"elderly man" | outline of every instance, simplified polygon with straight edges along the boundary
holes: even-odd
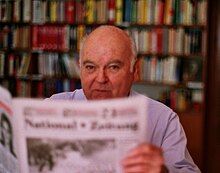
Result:
[[[100,26],[84,39],[81,47],[80,56],[80,68],[82,89],[53,95],[50,99],[81,100],[106,99],[124,97],[131,97],[139,94],[131,90],[131,87],[137,72],[135,64],[137,55],[134,41],[122,30],[113,26]],[[141,144],[136,148],[129,152],[126,158],[121,163],[125,173],[145,173],[178,172],[186,173],[195,172],[200,172],[197,166],[195,165],[186,148],[186,138],[178,117],[174,112],[163,104],[146,97],[149,102],[148,119],[148,135],[146,140],[150,143]]]

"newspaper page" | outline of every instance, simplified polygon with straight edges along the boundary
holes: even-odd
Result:
[[[18,163],[15,152],[13,136],[14,136],[14,130],[12,126],[13,122],[13,117],[11,105],[11,97],[8,91],[0,86],[0,173],[18,173],[19,169],[18,168]]]
[[[141,96],[131,98],[96,101],[44,101],[29,99],[21,99],[13,100],[17,121],[17,139],[19,142],[19,160],[22,173],[119,173],[123,171],[120,165],[121,160],[128,154],[128,151],[146,140],[147,108],[147,101]]]

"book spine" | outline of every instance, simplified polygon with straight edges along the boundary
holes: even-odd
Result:
[[[163,24],[164,12],[165,2],[161,0],[156,1],[158,2],[157,7],[157,15],[156,24],[161,25]]]
[[[105,22],[106,24],[108,20],[107,19],[107,1],[101,1],[101,23],[105,24]]]
[[[131,22],[133,23],[137,23],[137,8],[138,4],[137,6],[137,1],[132,1],[131,10]]]
[[[65,1],[65,21],[68,23],[73,24],[75,21],[74,17],[75,15],[74,16],[75,12],[75,1]]]
[[[22,17],[24,22],[29,22],[31,19],[31,1],[29,0],[23,0],[23,17]]]
[[[37,96],[35,97],[42,98],[44,97],[44,83],[42,81],[38,81],[40,82],[37,82]]]
[[[85,34],[85,26],[83,25],[79,25],[77,28],[77,49],[79,52],[80,48],[80,43],[82,39]]]
[[[122,24],[123,20],[123,0],[116,0],[116,18],[115,23],[118,25]]]
[[[115,21],[115,17],[116,13],[115,15],[116,7],[116,3],[115,5],[116,1],[115,3],[116,0],[109,0],[108,3],[108,20],[109,24],[113,24]]]
[[[163,34],[164,34],[162,29],[160,28],[159,28],[156,30],[157,34],[157,53],[162,54],[163,46]]]
[[[94,0],[86,0],[85,4],[86,12],[86,17],[85,15],[86,19],[86,23],[88,24],[91,24],[95,22],[95,5],[96,5]]]
[[[101,0],[97,0],[96,3],[96,21],[97,23],[101,23],[101,14],[102,16],[101,11]]]
[[[13,15],[12,9],[13,9],[12,5],[13,5],[11,1],[6,1],[6,21],[8,22],[12,21],[12,13]]]
[[[21,11],[21,0],[18,0],[14,2],[13,5],[13,21],[15,22],[19,22],[21,19],[21,15],[20,17]]]
[[[131,12],[132,0],[128,0],[124,2],[125,4],[124,16],[124,20],[125,22],[129,22],[130,24],[131,20]]]
[[[33,23],[40,23],[41,21],[41,16],[40,18],[41,14],[41,10],[40,12],[41,6],[41,1],[37,0],[33,0],[32,4],[33,4],[32,19]]]
[[[39,45],[38,40],[38,26],[33,26],[32,29],[32,49],[34,50],[38,49],[38,43]]]
[[[2,52],[0,52],[0,75],[1,77],[5,75],[5,54]]]
[[[15,58],[13,54],[9,54],[8,57],[8,75],[10,76],[14,76],[15,74],[15,70],[14,66],[15,62]]]
[[[50,6],[50,22],[56,22],[57,20],[57,2],[55,1],[51,1]]]

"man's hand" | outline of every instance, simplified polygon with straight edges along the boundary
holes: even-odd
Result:
[[[165,166],[164,165],[163,151],[159,148],[155,146],[148,144],[142,144],[130,152],[122,162],[122,165],[124,173],[164,173],[168,172]]]

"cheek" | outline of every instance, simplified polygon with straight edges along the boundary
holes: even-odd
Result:
[[[82,86],[86,87],[90,87],[92,84],[94,80],[94,77],[92,75],[84,74],[82,75],[81,76],[81,82]]]
[[[133,81],[133,75],[129,73],[130,74],[126,73],[122,73],[120,74],[114,75],[110,77],[110,80],[113,86],[119,88],[119,87],[123,87],[123,88],[127,86],[130,86],[130,83],[134,82]]]

